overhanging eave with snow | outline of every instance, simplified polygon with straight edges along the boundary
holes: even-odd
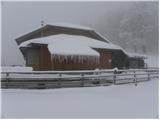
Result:
[[[79,58],[80,59],[87,59],[98,60],[100,55],[99,52],[92,48],[109,49],[118,49],[120,50],[121,48],[113,44],[99,41],[94,39],[82,36],[70,35],[62,34],[58,34],[60,35],[57,35],[45,37],[29,40],[19,45],[20,48],[24,47],[28,47],[32,45],[30,44],[44,45],[42,44],[47,45],[49,51],[52,56],[58,58],[62,56],[65,56],[65,58],[69,57],[73,58],[75,56]]]

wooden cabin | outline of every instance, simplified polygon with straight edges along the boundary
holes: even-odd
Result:
[[[93,29],[81,26],[73,25],[67,25],[55,24],[53,25],[45,25],[38,29],[20,37],[16,39],[16,41],[23,55],[26,62],[26,66],[31,66],[35,70],[40,70],[44,71],[49,70],[83,70],[98,69],[96,68],[103,69],[111,69],[116,67],[120,69],[125,68],[127,63],[128,57],[126,52],[120,47],[116,45],[115,45],[95,31]]]

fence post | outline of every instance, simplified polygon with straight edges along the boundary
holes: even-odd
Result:
[[[114,72],[114,84],[116,84],[117,77],[116,73],[117,75],[117,69],[115,69]]]
[[[150,72],[151,71],[147,70],[148,74],[148,82],[150,79]]]
[[[6,82],[6,88],[8,88],[9,84],[9,72],[6,73],[6,79],[7,77]]]
[[[137,86],[137,82],[136,75],[136,71],[134,69],[134,80],[135,86]]]
[[[81,76],[81,80],[82,80],[81,86],[84,87],[84,74],[82,72]]]
[[[60,72],[59,76],[58,87],[61,88],[61,80],[62,74]]]

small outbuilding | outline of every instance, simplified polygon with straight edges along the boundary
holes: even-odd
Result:
[[[144,62],[145,61],[143,60],[148,58],[144,55],[133,53],[128,53],[128,64],[127,68],[132,69],[142,69],[147,68],[147,64]]]
[[[52,25],[48,24],[38,29],[20,37],[16,39],[16,41],[23,55],[26,62],[26,66],[31,66],[35,70],[87,70],[99,68],[100,69],[111,69],[116,67],[120,69],[128,67],[127,66],[128,60],[128,56],[126,52],[120,47],[112,43],[94,30],[93,29],[77,25],[67,24],[56,24]]]

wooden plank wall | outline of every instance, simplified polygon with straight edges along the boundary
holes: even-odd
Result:
[[[40,58],[39,70],[45,70],[43,71],[47,70],[51,70],[52,69],[51,56],[48,50],[47,46],[43,47],[40,47],[40,56],[39,60]]]
[[[47,46],[41,46],[39,49],[40,53],[39,58],[39,66],[35,65],[32,66],[34,70],[46,71],[47,70],[92,70],[97,68],[102,69],[111,69],[113,64],[108,61],[112,59],[112,53],[109,51],[104,50],[100,50],[98,51],[100,54],[100,58],[99,62],[96,62],[91,60],[87,60],[87,59],[82,61],[78,61],[78,58],[75,57],[74,59],[67,59],[67,60],[63,58],[61,58],[65,60],[59,61],[57,58],[56,60],[53,56],[53,62],[51,59],[51,55],[48,50]]]
[[[112,67],[112,63],[109,63],[109,59],[112,59],[112,55],[111,52],[107,51],[99,51],[100,53],[100,59],[99,63],[91,60],[90,61],[86,60],[80,61],[79,63],[78,58],[75,57],[76,60],[72,59],[66,59],[68,60],[64,59],[63,61],[60,61],[56,59],[53,56],[53,61],[51,61],[51,55],[48,50],[47,46],[43,47],[40,47],[40,57],[39,70],[45,70],[43,71],[48,70],[89,70],[98,68],[101,69],[111,69]],[[33,69],[36,70],[38,69]],[[34,65],[33,67],[35,67]]]

